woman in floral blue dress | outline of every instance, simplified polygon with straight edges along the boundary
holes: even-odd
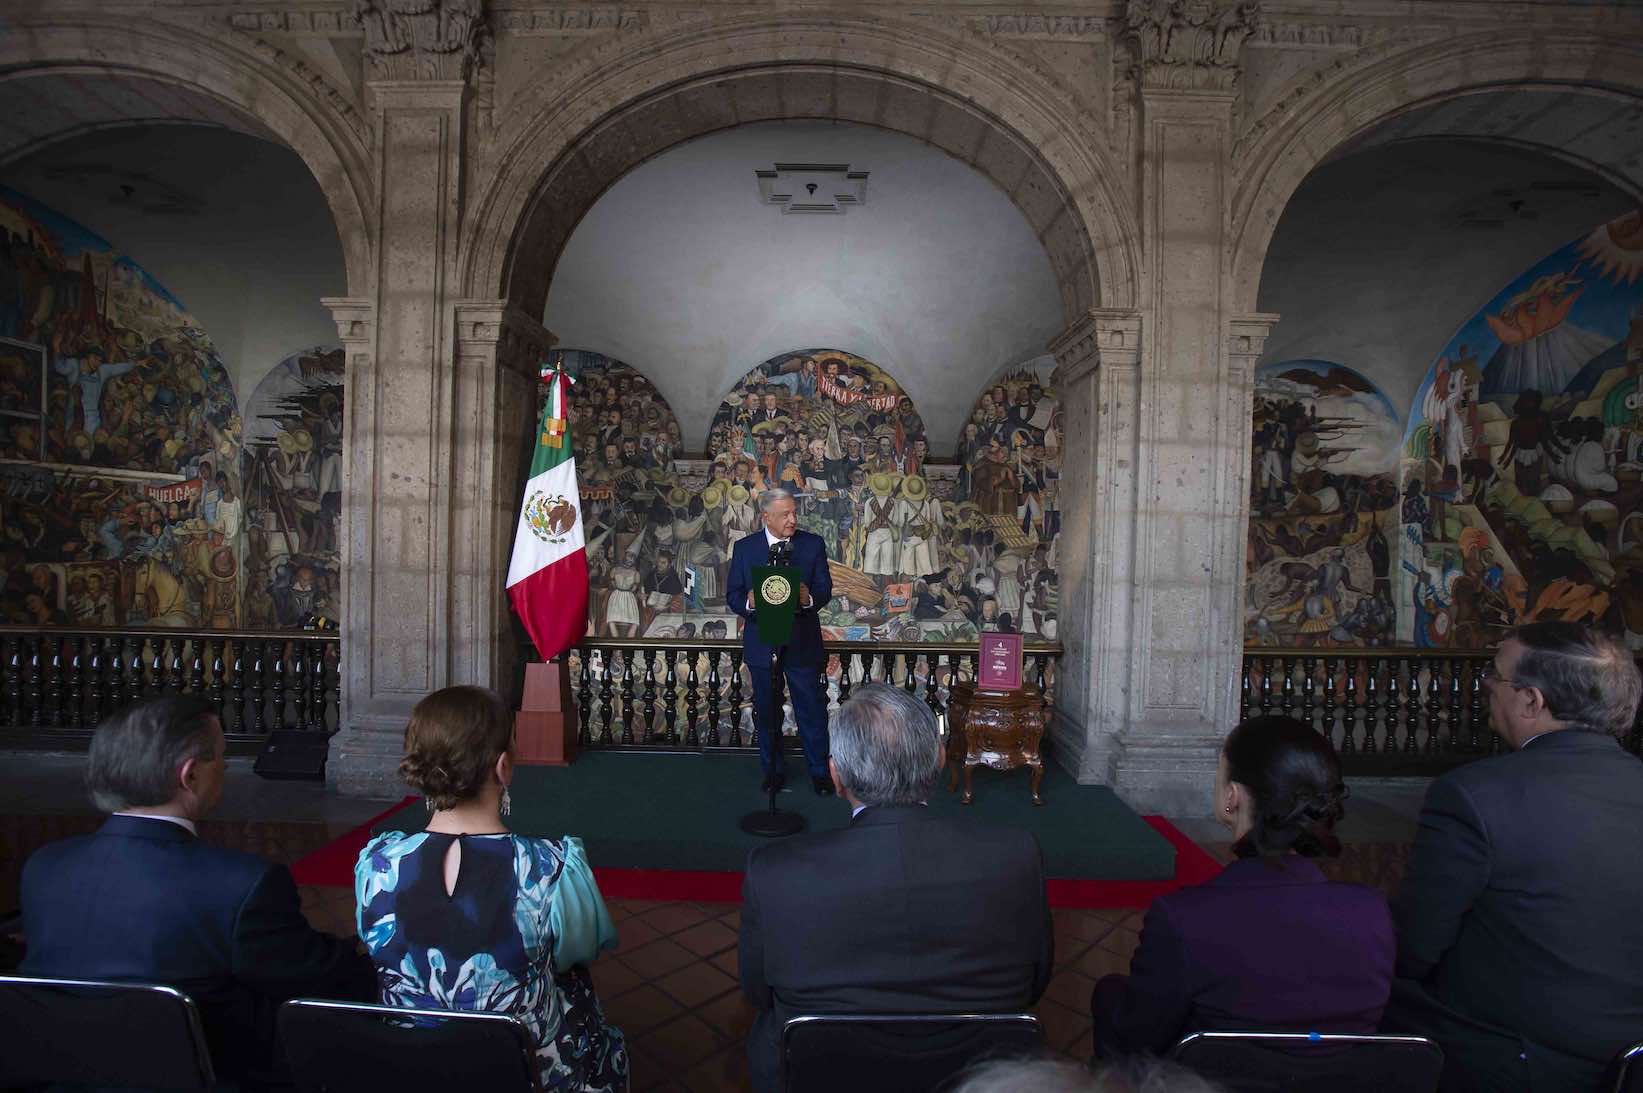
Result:
[[[544,1090],[613,1093],[628,1088],[628,1057],[621,1031],[605,1023],[587,966],[601,950],[615,947],[617,935],[577,838],[555,840],[512,835],[504,825],[512,770],[512,714],[494,691],[461,685],[430,694],[412,711],[400,773],[409,785],[422,791],[433,813],[423,833],[386,832],[367,843],[356,865],[357,930],[376,964],[384,1005],[490,1011],[518,1014],[532,1031]]]

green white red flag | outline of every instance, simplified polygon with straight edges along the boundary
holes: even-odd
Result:
[[[589,580],[577,478],[569,428],[568,395],[572,380],[559,365],[542,373],[550,388],[537,433],[535,450],[524,495],[507,582],[507,594],[544,661],[561,654],[582,639],[587,623]]]

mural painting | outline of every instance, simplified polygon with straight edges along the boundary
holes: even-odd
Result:
[[[12,622],[105,625],[235,626],[238,622],[236,530],[208,506],[220,477],[238,491],[241,422],[230,380],[211,342],[176,300],[136,264],[99,237],[24,196],[0,187],[0,338],[0,389],[6,393],[0,471],[7,497],[0,524],[0,607]]]
[[[246,408],[240,478],[245,482],[244,502],[221,473],[209,503],[224,521],[244,526],[244,599],[246,624],[251,627],[298,628],[316,626],[319,618],[338,618],[341,574],[340,549],[344,352],[338,346],[318,346],[285,358],[260,381]]]
[[[711,424],[705,459],[681,458],[678,422],[654,387],[636,370],[595,353],[566,351],[565,362],[577,377],[572,409],[592,584],[589,633],[596,636],[735,637],[741,620],[725,606],[723,591],[733,542],[757,529],[759,491],[779,484],[797,495],[802,526],[822,536],[829,552],[836,596],[821,618],[828,640],[970,640],[981,628],[1017,630],[1053,641],[1055,629],[1060,424],[1048,357],[1011,371],[986,388],[961,438],[963,463],[931,463],[922,419],[897,381],[879,366],[842,350],[811,349],[775,357],[746,375],[727,396]]]
[[[1544,259],[1503,289],[1449,341],[1418,391],[1404,440],[1399,585],[1401,639],[1423,647],[1483,647],[1495,644],[1505,629],[1520,622],[1556,619],[1588,622],[1626,634],[1632,648],[1643,649],[1643,408],[1643,209],[1610,221]]]
[[[1397,614],[1392,573],[1398,496],[1396,478],[1401,430],[1393,405],[1369,380],[1351,368],[1320,360],[1290,360],[1260,367],[1255,381],[1249,534],[1247,542],[1246,641],[1268,645],[1315,647],[1339,645],[1370,646],[1388,643],[1394,636]]]

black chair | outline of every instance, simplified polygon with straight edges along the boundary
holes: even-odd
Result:
[[[1612,1088],[1613,1093],[1643,1093],[1643,1041],[1624,1050],[1617,1056],[1613,1065],[1615,1078]]]
[[[391,1090],[401,1093],[451,1093],[452,1089],[503,1093],[540,1090],[533,1038],[526,1024],[516,1015],[486,1012],[414,1009],[307,999],[286,1002],[279,1010],[279,1036],[297,1088],[308,1093],[354,1093],[371,1090]]]
[[[920,1093],[942,1089],[967,1066],[985,1057],[1036,1054],[1042,1049],[1042,1029],[1036,1017],[1028,1013],[1009,1014],[805,1015],[787,1020],[782,1032],[782,1067],[787,1093],[849,1090],[853,1093]]]
[[[1252,1032],[1196,1032],[1185,1037],[1171,1049],[1171,1058],[1238,1093],[1384,1093],[1435,1093],[1443,1070],[1443,1053],[1434,1041],[1419,1036]]]
[[[172,986],[0,975],[0,1026],[7,1046],[0,1053],[0,1088],[52,1083],[146,1089],[209,1090],[215,1086],[215,1075],[196,1006],[190,997]]]

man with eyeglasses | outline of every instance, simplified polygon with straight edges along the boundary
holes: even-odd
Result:
[[[1465,765],[1431,783],[1408,867],[1393,907],[1398,939],[1397,982],[1382,1030],[1430,1035],[1445,1051],[1444,1090],[1595,1090],[1618,1051],[1643,1038],[1643,764],[1618,743],[1632,727],[1643,685],[1631,656],[1617,641],[1570,623],[1535,623],[1509,635],[1486,672],[1490,725],[1512,751]]]

